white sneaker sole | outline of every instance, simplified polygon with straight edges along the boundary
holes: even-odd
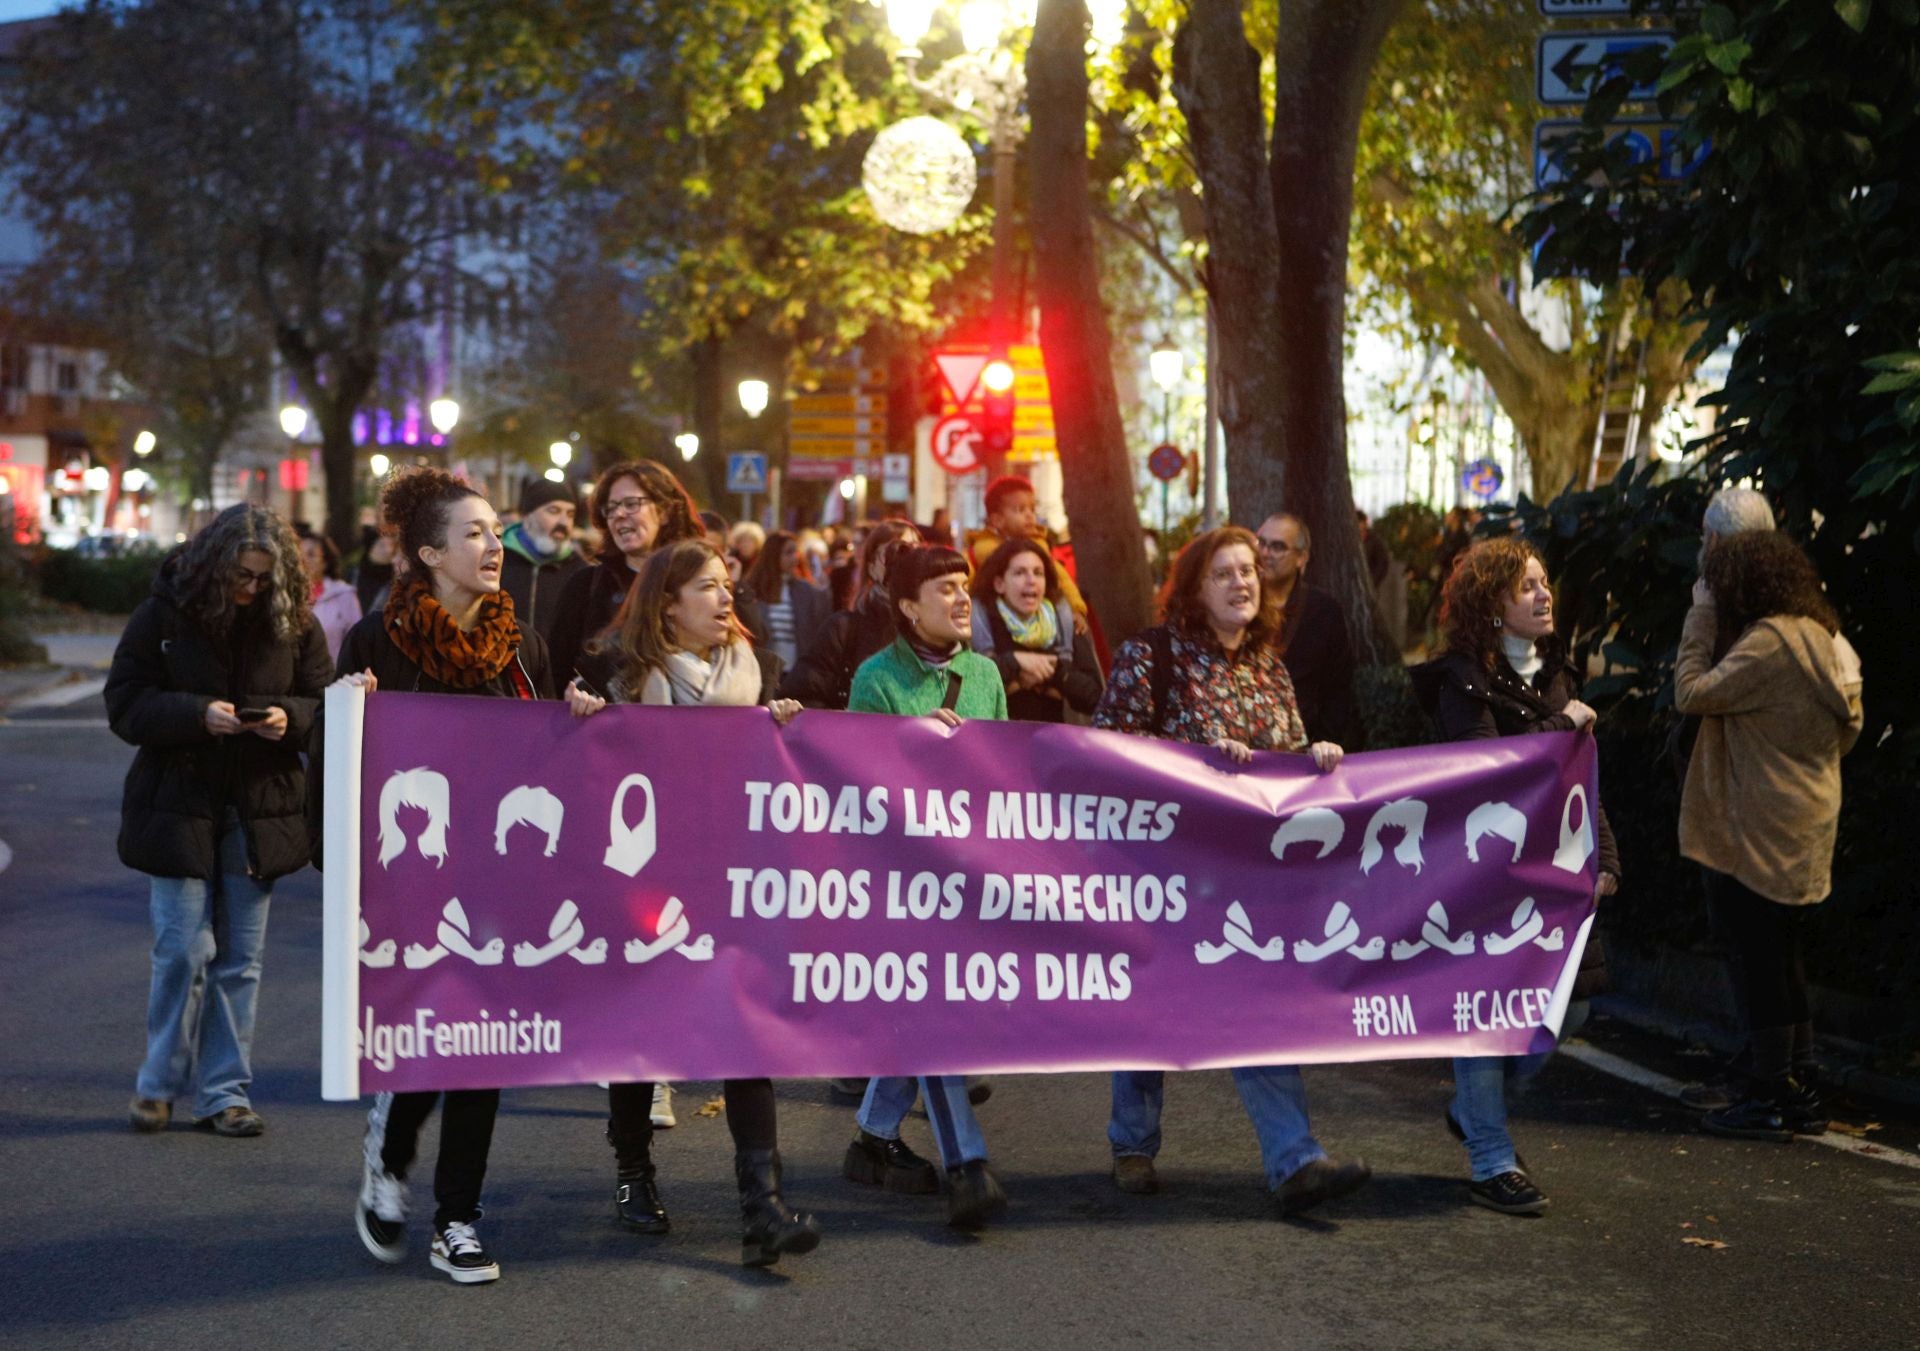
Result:
[[[449,1259],[434,1251],[430,1256],[430,1262],[437,1269],[445,1273],[456,1283],[469,1284],[488,1283],[499,1279],[501,1273],[497,1262],[481,1268],[457,1268]]]
[[[397,1264],[404,1260],[406,1249],[404,1235],[399,1243],[391,1246],[382,1245],[373,1234],[367,1224],[365,1206],[357,1203],[355,1211],[356,1230],[368,1252],[378,1260],[389,1265]]]

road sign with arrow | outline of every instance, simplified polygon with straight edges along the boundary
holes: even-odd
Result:
[[[1548,33],[1538,39],[1536,65],[1537,96],[1541,103],[1558,106],[1582,105],[1587,101],[1591,86],[1617,72],[1622,60],[1630,54],[1651,49],[1665,52],[1674,46],[1677,36],[1671,31],[1618,30],[1598,32]],[[1626,96],[1629,102],[1651,101],[1657,93],[1657,74],[1633,86]]]

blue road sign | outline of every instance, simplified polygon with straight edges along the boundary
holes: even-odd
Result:
[[[1485,458],[1473,460],[1462,468],[1460,479],[1463,490],[1482,501],[1488,501],[1498,493],[1504,481],[1504,472],[1496,462]]]
[[[742,452],[728,454],[727,491],[734,494],[753,495],[765,494],[768,490],[768,470],[766,454],[757,452]]]
[[[1672,48],[1677,39],[1672,31],[1615,30],[1592,32],[1553,32],[1539,37],[1536,58],[1536,90],[1539,101],[1549,105],[1581,105],[1587,101],[1590,83],[1598,83],[1616,72],[1622,59],[1630,54],[1652,48],[1663,52]],[[1635,84],[1626,96],[1630,102],[1650,101],[1656,96],[1657,74],[1642,84]]]
[[[1709,147],[1703,144],[1688,154],[1681,145],[1678,124],[1652,119],[1625,119],[1607,124],[1604,134],[1607,146],[1624,146],[1633,165],[1655,163],[1657,177],[1664,182],[1679,182],[1691,175],[1704,159]],[[1568,172],[1562,158],[1562,147],[1585,125],[1575,118],[1542,119],[1535,123],[1533,145],[1534,183],[1536,191],[1565,180]]]

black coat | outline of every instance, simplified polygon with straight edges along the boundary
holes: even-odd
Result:
[[[556,611],[545,634],[556,682],[563,687],[577,672],[588,677],[593,687],[604,692],[611,672],[587,658],[586,646],[612,622],[636,576],[622,555],[615,553],[611,558],[573,572],[560,592]]]
[[[855,672],[865,660],[892,644],[899,633],[893,610],[883,594],[870,594],[854,609],[835,612],[827,617],[812,638],[801,645],[798,660],[781,681],[779,696],[799,700],[807,708],[843,710],[847,707]]]
[[[124,784],[118,853],[125,865],[157,877],[210,879],[217,875],[219,824],[226,808],[237,812],[246,841],[249,873],[265,883],[304,867],[310,852],[302,751],[306,748],[330,673],[325,637],[317,623],[290,641],[277,640],[261,618],[243,617],[232,640],[216,640],[169,598],[170,570],[163,570],[153,595],[134,611],[116,649],[104,693],[112,731],[139,748]],[[287,714],[287,733],[276,743],[247,732],[215,737],[205,727],[206,708],[220,699],[240,708],[279,707]]]
[[[1015,689],[1019,669],[1015,654],[1018,649],[997,606],[989,602],[975,601],[985,609],[985,616],[993,642],[993,651],[987,654],[996,664],[1007,687],[1008,720],[1063,723],[1068,705],[1081,714],[1092,714],[1104,692],[1105,684],[1088,635],[1075,634],[1072,663],[1056,665],[1055,673],[1045,688],[1058,692],[1059,697],[1036,690]]]
[[[1353,692],[1355,666],[1344,613],[1331,595],[1298,579],[1274,643],[1291,677],[1301,717],[1309,737],[1315,741],[1331,741],[1353,749],[1359,736]]]
[[[1496,659],[1491,671],[1464,654],[1448,653],[1412,670],[1416,692],[1437,722],[1444,740],[1466,740],[1573,730],[1573,721],[1563,710],[1579,693],[1580,683],[1557,639],[1543,644],[1543,665],[1530,681],[1522,679],[1502,657]],[[1590,933],[1573,990],[1573,997],[1585,999],[1605,991],[1607,981],[1604,949],[1597,929]],[[1604,808],[1596,808],[1598,871],[1620,876],[1622,862]]]
[[[561,597],[568,579],[589,566],[577,552],[565,558],[535,562],[517,548],[510,547],[504,550],[501,577],[502,587],[513,599],[516,618],[524,629],[530,629],[547,638],[557,624],[561,608]]]

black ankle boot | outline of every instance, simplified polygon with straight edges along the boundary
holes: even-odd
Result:
[[[781,1196],[781,1165],[777,1150],[755,1149],[736,1152],[736,1177],[740,1194],[743,1225],[742,1264],[749,1267],[773,1266],[784,1253],[802,1254],[812,1250],[820,1244],[821,1228],[812,1215],[787,1208]]]
[[[656,1183],[656,1169],[651,1159],[652,1127],[648,1124],[642,1129],[629,1127],[617,1135],[609,1128],[608,1139],[615,1147],[617,1162],[615,1201],[617,1222],[630,1230],[649,1235],[667,1234],[670,1229],[670,1219],[661,1201]]]

